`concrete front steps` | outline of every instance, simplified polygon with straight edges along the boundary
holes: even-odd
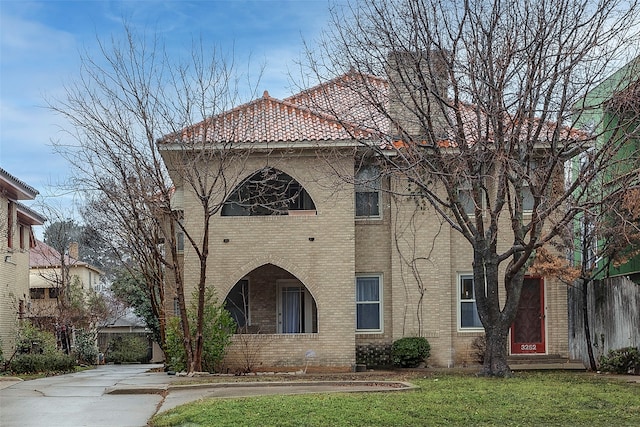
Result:
[[[538,355],[529,354],[525,355],[513,355],[508,357],[508,363],[512,371],[525,370],[587,370],[582,361],[577,360],[573,360],[557,355]]]

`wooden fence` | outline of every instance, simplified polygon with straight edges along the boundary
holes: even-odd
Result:
[[[590,328],[595,357],[597,361],[600,355],[606,354],[609,350],[632,346],[640,349],[640,284],[637,284],[625,277],[617,277],[590,282],[588,289],[588,308]],[[582,287],[578,286],[569,288],[568,295],[569,327],[569,351],[571,359],[580,360],[589,367],[584,327],[582,301]]]

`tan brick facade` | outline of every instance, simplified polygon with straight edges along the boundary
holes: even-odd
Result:
[[[30,302],[29,293],[29,252],[32,240],[31,226],[43,224],[45,218],[23,205],[18,201],[33,199],[38,193],[37,191],[0,168],[0,338],[4,357],[9,358],[14,351],[16,332],[19,323],[28,313]]]
[[[429,340],[432,350],[428,365],[444,367],[464,366],[474,363],[472,341],[483,333],[481,329],[464,329],[460,327],[459,275],[471,273],[472,252],[470,244],[429,208],[417,209],[415,200],[395,197],[381,192],[381,214],[379,218],[356,219],[354,213],[354,188],[344,176],[338,180],[334,170],[353,170],[352,158],[349,154],[327,161],[311,150],[293,153],[273,152],[251,156],[242,169],[243,177],[267,165],[275,165],[300,183],[314,200],[317,215],[214,216],[212,221],[207,281],[222,302],[239,279],[247,279],[249,284],[249,334],[236,335],[224,364],[224,369],[231,371],[242,368],[249,357],[254,358],[253,369],[300,369],[305,366],[319,366],[350,370],[356,362],[356,347],[371,345],[389,345],[396,339],[407,336],[424,336]],[[279,333],[279,286],[284,282],[302,284],[314,300],[314,329],[301,333]],[[566,288],[552,280],[544,280],[546,353],[567,355]],[[355,277],[360,274],[379,275],[382,279],[382,330],[374,333],[356,333]],[[184,189],[183,205],[186,227],[198,228],[200,207],[194,195]],[[194,287],[198,277],[197,259],[187,244],[185,248],[185,285]],[[403,182],[385,183],[393,190]]]

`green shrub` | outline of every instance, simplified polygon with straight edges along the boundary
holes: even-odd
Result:
[[[17,354],[12,360],[9,367],[10,371],[16,374],[27,374],[47,372],[54,373],[66,372],[73,371],[76,365],[76,361],[74,357],[70,356],[58,351],[45,354],[28,354],[30,353]]]
[[[75,354],[78,360],[78,362],[88,364],[95,364],[98,356],[98,349],[96,343],[95,334],[91,331],[85,331],[81,330],[76,332],[75,341]]]
[[[26,320],[19,328],[16,339],[16,354],[45,354],[54,353],[58,351],[56,347],[56,339],[53,333],[41,330]]]
[[[608,372],[614,372],[620,374],[625,374],[632,373],[637,375],[640,374],[640,351],[634,347],[628,347],[609,351],[606,356],[604,355],[600,357],[600,370]]]
[[[207,289],[205,296],[205,305],[203,327],[203,336],[204,342],[203,346],[202,369],[208,372],[216,372],[218,364],[222,361],[236,326],[235,322],[227,310],[225,310],[223,304],[219,303],[212,289]],[[186,371],[186,355],[184,351],[182,329],[179,318],[173,317],[167,323],[165,348],[166,364],[169,369],[176,371]],[[187,316],[191,325],[192,341],[195,347],[195,331],[197,307],[196,308],[197,294],[194,294],[193,301],[187,311]]]
[[[405,337],[393,342],[391,350],[392,361],[395,366],[412,368],[418,366],[428,358],[430,354],[430,345],[425,337]]]
[[[166,328],[165,349],[164,349],[166,360],[166,365],[169,369],[177,372],[186,370],[186,356],[182,342],[182,332],[180,324],[180,319],[177,317],[170,317],[167,322]]]
[[[391,344],[385,344],[376,344],[358,345],[356,348],[356,363],[365,365],[368,368],[388,367],[392,365],[391,360]]]
[[[20,327],[18,331],[16,343],[16,353],[9,364],[8,370],[16,374],[47,373],[56,373],[73,371],[76,365],[76,358],[66,354],[56,349],[56,340],[54,335],[50,332],[40,330],[29,322],[24,322]]]
[[[148,359],[148,340],[146,337],[137,335],[120,335],[113,338],[109,341],[105,358],[107,362],[118,363],[127,363],[146,362]]]

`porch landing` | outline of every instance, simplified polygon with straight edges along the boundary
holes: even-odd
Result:
[[[510,356],[508,359],[509,366],[512,371],[533,370],[587,370],[581,360],[574,360],[562,357],[559,355],[520,355],[518,356]]]

